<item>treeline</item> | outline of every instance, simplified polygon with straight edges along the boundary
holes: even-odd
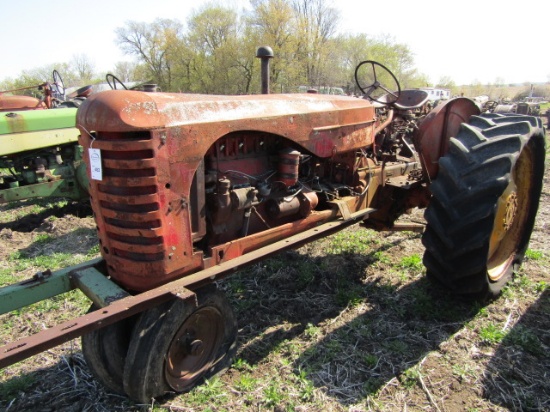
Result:
[[[117,40],[124,53],[138,57],[140,76],[154,80],[163,90],[172,91],[229,94],[241,94],[258,93],[260,86],[259,80],[260,62],[255,56],[258,46],[266,45],[272,47],[275,57],[270,63],[272,91],[287,92],[296,91],[298,86],[337,86],[353,92],[354,85],[353,76],[356,65],[366,59],[379,60],[391,69],[405,86],[426,85],[426,79],[415,72],[413,54],[406,45],[394,43],[390,37],[372,38],[365,34],[340,34],[340,13],[325,0],[250,0],[251,9],[241,13],[223,6],[209,5],[190,16],[186,26],[176,20],[158,19],[151,23],[130,22],[116,30]]]
[[[388,35],[373,37],[360,32],[360,28],[354,28],[353,34],[343,34],[339,11],[327,0],[251,0],[249,9],[240,11],[221,5],[212,3],[194,12],[184,23],[176,19],[157,19],[150,23],[131,21],[116,29],[117,44],[126,55],[135,57],[134,63],[119,62],[111,72],[124,81],[144,81],[157,83],[163,91],[218,94],[243,94],[258,93],[260,89],[260,61],[255,57],[257,48],[266,45],[272,48],[275,56],[270,63],[272,92],[295,92],[300,85],[311,87],[334,86],[355,94],[354,69],[363,60],[377,60],[392,70],[404,88],[426,86],[428,82],[426,76],[416,71],[412,52],[407,45],[397,43]],[[93,72],[93,65],[85,56],[77,56],[74,62],[56,67],[69,85],[91,84],[104,77]],[[50,79],[52,67],[22,73],[21,78],[12,82],[12,86],[19,87],[24,83],[32,82],[38,76],[47,76],[40,81]]]

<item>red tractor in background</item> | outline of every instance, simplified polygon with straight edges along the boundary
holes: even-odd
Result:
[[[357,223],[378,230],[399,229],[395,223],[399,216],[415,207],[425,208],[424,261],[428,276],[457,293],[484,297],[497,295],[521,263],[532,232],[542,187],[545,155],[545,133],[540,118],[520,115],[481,114],[477,104],[466,98],[451,99],[431,109],[427,92],[420,90],[402,90],[395,76],[378,62],[364,61],[355,69],[355,79],[363,98],[317,94],[266,94],[250,96],[222,96],[113,90],[92,95],[78,108],[77,121],[90,181],[89,191],[103,258],[47,276],[69,276],[72,287],[79,287],[94,301],[90,313],[65,329],[63,324],[53,331],[50,345],[83,334],[83,352],[93,373],[107,388],[143,402],[170,392],[183,392],[225,367],[234,353],[237,327],[230,305],[212,283],[241,267],[288,248],[294,248]],[[40,347],[16,342],[11,350],[15,361],[46,347],[42,339]],[[90,284],[109,284],[97,290]]]

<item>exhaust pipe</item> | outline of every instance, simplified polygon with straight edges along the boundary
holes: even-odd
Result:
[[[269,59],[274,58],[273,50],[268,46],[262,46],[257,49],[256,57],[261,59],[261,94],[270,94],[270,88],[269,65]]]

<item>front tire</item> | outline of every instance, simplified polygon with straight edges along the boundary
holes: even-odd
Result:
[[[522,261],[533,229],[541,191],[544,168],[545,148],[544,131],[540,119],[530,116],[486,114],[472,117],[468,124],[463,124],[456,138],[450,138],[448,153],[440,159],[438,175],[431,185],[432,199],[425,213],[427,224],[423,239],[425,247],[424,262],[429,277],[445,285],[454,293],[475,295],[479,297],[496,297]]]
[[[127,355],[124,371],[124,389],[128,396],[138,402],[148,403],[153,398],[159,397],[171,392],[186,392],[190,390],[204,379],[223,372],[229,365],[236,351],[237,325],[234,315],[225,295],[208,285],[197,292],[197,305],[177,298],[142,313],[134,328]]]
[[[90,370],[96,379],[111,391],[120,394],[125,394],[123,386],[123,378],[124,366],[130,338],[135,317],[130,317],[83,335],[81,339],[83,355]],[[99,309],[94,303],[88,313]]]

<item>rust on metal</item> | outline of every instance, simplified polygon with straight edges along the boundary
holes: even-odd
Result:
[[[42,331],[36,334],[0,347],[0,369],[75,338],[93,330],[106,326],[139,313],[149,308],[174,298],[191,299],[196,295],[189,290],[172,285],[171,287],[162,287],[145,292],[135,296],[131,296],[117,301],[108,306]]]
[[[356,160],[353,152],[374,143],[374,107],[368,101],[344,96],[310,95],[286,95],[214,96],[126,91],[107,91],[90,97],[80,107],[77,116],[77,126],[81,131],[80,141],[86,152],[90,146],[101,150],[104,170],[102,181],[91,180],[93,196],[92,203],[109,275],[131,290],[142,291],[201,270],[209,266],[212,259],[194,245],[206,235],[205,218],[196,212],[210,207],[214,225],[209,254],[218,263],[334,217],[334,212],[312,210],[318,202],[313,195],[299,195],[292,206],[279,214],[269,215],[266,202],[260,202],[261,191],[252,187],[232,188],[230,192],[223,189],[224,170],[237,170],[246,175],[263,175],[270,169],[270,154],[282,140],[295,148],[287,152],[297,160],[304,152],[323,158],[332,158],[338,152],[350,153],[339,164],[342,170],[351,170]],[[213,179],[206,169],[213,162],[218,169],[218,194],[216,198],[206,199],[204,186]],[[297,173],[291,168],[281,168],[280,174]],[[295,177],[282,179],[286,184],[298,181]],[[350,212],[358,211],[364,204],[356,203]],[[273,228],[264,233],[266,225]]]
[[[47,109],[46,104],[42,101],[36,98],[28,96],[22,96],[16,95],[12,96],[0,94],[0,112],[12,111],[17,110],[28,110]]]
[[[0,347],[0,369],[5,367],[91,331],[111,324],[139,313],[174,298],[185,299],[192,299],[196,297],[192,291],[208,283],[227,276],[242,267],[258,261],[281,251],[298,247],[306,243],[331,234],[368,217],[372,210],[363,210],[353,214],[351,219],[345,220],[341,219],[316,226],[245,254],[240,255],[233,259],[216,264],[213,261],[210,267],[150,290],[118,300],[103,308],[55,326],[28,337]]]
[[[447,152],[449,139],[456,136],[462,123],[467,123],[471,116],[480,114],[480,109],[472,100],[465,98],[456,98],[439,105],[431,112],[427,116],[425,120],[421,123],[414,140],[423,159],[422,163],[428,176],[433,179],[436,176],[439,169],[438,164],[439,159]]]

